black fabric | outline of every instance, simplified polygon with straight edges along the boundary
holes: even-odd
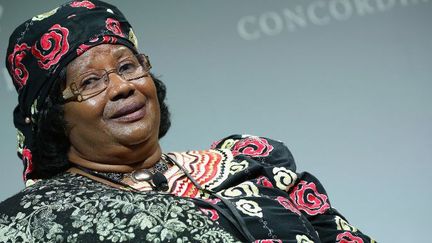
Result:
[[[66,174],[39,182],[0,204],[0,241],[20,241],[18,237],[44,242],[57,238],[72,241],[88,240],[119,241],[118,235],[123,235],[125,241],[139,242],[143,239],[152,242],[170,242],[205,241],[226,242],[236,239],[247,243],[245,235],[236,217],[240,217],[245,226],[257,243],[281,242],[298,243],[324,242],[329,243],[377,243],[353,225],[333,207],[325,189],[318,179],[306,172],[296,172],[294,160],[285,145],[281,142],[266,138],[243,135],[232,135],[214,144],[210,150],[169,153],[190,175],[186,176],[178,166],[171,167],[167,173],[170,189],[167,193],[143,189],[143,185],[139,186],[142,190],[125,192],[76,175]],[[187,209],[180,210],[176,206],[172,212],[168,205],[185,205],[181,199],[191,203]],[[161,211],[167,218],[159,228],[153,222],[161,218]],[[202,239],[197,236],[210,229],[210,234],[204,234]],[[194,178],[199,187],[194,186],[189,177]],[[172,230],[176,232],[176,240],[167,237],[173,235]],[[149,202],[154,204],[161,207],[150,207]],[[154,232],[159,232],[159,238],[155,238]],[[199,193],[197,187],[205,189]],[[212,191],[211,195],[204,191]]]
[[[91,180],[82,176],[65,173],[53,178],[41,181],[5,201],[0,204],[0,242],[239,242],[231,232],[230,228],[224,229],[201,212],[191,199],[178,197],[166,193],[152,192],[143,193],[119,190]]]

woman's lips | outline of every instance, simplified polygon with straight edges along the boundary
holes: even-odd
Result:
[[[139,104],[135,103],[128,105],[124,106],[115,112],[111,117],[111,119],[113,119],[117,121],[126,122],[133,122],[139,120],[145,116],[145,104]]]

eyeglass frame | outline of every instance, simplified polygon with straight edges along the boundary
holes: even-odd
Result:
[[[106,86],[101,90],[94,93],[83,96],[79,90],[75,81],[68,85],[62,93],[63,100],[66,102],[74,100],[80,102],[87,100],[98,95],[107,89],[110,81],[109,75],[112,73],[115,73],[123,79],[127,81],[131,81],[143,78],[149,76],[149,72],[152,66],[147,55],[140,53],[135,55],[137,58],[140,64],[143,68],[144,74],[136,78],[130,79],[125,79],[123,75],[118,72],[118,67],[108,70],[104,69],[100,69],[105,71],[101,78],[106,77]]]

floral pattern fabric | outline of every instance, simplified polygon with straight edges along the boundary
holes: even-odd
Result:
[[[81,176],[65,173],[57,177],[39,182],[0,204],[0,242],[142,242],[239,242],[228,232],[222,228],[204,213],[196,207],[191,200],[167,194],[149,192],[141,193],[120,190],[109,187]]]
[[[339,212],[332,207],[328,196],[323,186],[314,176],[306,172],[297,173],[293,157],[285,145],[281,142],[266,138],[248,135],[233,135],[213,143],[211,150],[201,151],[192,151],[169,154],[180,164],[199,182],[201,186],[218,194],[231,202],[243,218],[257,242],[349,242],[366,243],[375,241],[350,224]],[[206,194],[200,194],[191,181],[177,168],[172,168],[168,174],[168,181],[171,193],[183,197],[202,198],[226,210],[224,203]],[[230,225],[222,215],[215,212],[211,215],[218,214],[217,222],[221,225]],[[139,190],[146,190],[150,187],[135,184]],[[212,210],[209,206],[203,210]],[[233,231],[239,239],[243,239]]]
[[[41,241],[77,241],[86,240],[115,242],[126,241],[175,242],[221,242],[246,241],[225,216],[231,213],[223,201],[207,193],[200,192],[180,168],[173,166],[165,173],[170,189],[165,193],[152,192],[148,182],[128,183],[142,192],[124,191],[108,187],[82,177],[65,174],[52,179],[39,182],[4,202],[0,206],[0,239],[41,239]],[[298,243],[323,242],[346,242],[367,243],[375,241],[350,224],[330,203],[328,195],[319,181],[307,172],[298,173],[292,155],[283,143],[271,139],[247,135],[232,135],[213,144],[210,150],[167,154],[173,158],[204,188],[217,194],[230,202],[245,223],[256,242],[294,242]]]

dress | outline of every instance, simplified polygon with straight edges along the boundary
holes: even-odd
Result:
[[[64,173],[50,179],[40,181],[0,204],[0,241],[28,241],[32,239],[43,242],[83,242],[96,241],[119,242],[125,241],[140,242],[242,242],[247,241],[226,215],[232,214],[224,200],[228,200],[238,213],[252,235],[256,242],[287,242],[304,243],[315,242],[363,243],[375,241],[347,222],[345,218],[333,208],[323,187],[317,179],[307,172],[297,173],[292,155],[283,143],[268,138],[246,135],[232,135],[214,143],[209,150],[168,154],[173,158],[205,189],[218,194],[218,197],[199,191],[180,168],[173,166],[164,174],[168,178],[169,189],[167,193],[148,191],[149,187],[146,183],[130,183],[142,192],[125,191],[113,188],[79,175]]]

